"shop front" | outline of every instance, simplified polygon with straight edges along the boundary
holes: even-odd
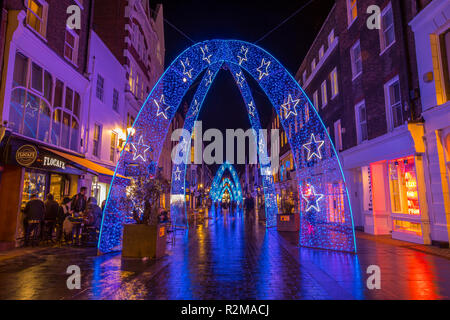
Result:
[[[384,136],[346,151],[342,155],[351,201],[352,209],[356,226],[361,228],[365,232],[377,235],[390,234],[392,238],[416,243],[431,244],[430,231],[430,224],[427,201],[423,159],[424,155],[423,143],[420,143],[421,125],[410,125],[403,131],[399,131],[386,137]]]
[[[112,177],[115,172],[78,156],[60,151],[32,141],[13,136],[8,137],[8,141],[3,143],[2,157],[0,161],[3,168],[0,183],[0,201],[2,208],[0,215],[0,250],[10,249],[20,244],[23,236],[23,209],[33,195],[44,201],[49,193],[53,195],[56,201],[60,202],[66,197],[73,197],[79,190],[81,186],[87,186],[91,195],[97,198],[99,206],[106,199]]]
[[[16,246],[17,240],[23,237],[23,210],[26,204],[30,199],[33,194],[39,198],[44,201],[48,193],[53,194],[56,201],[60,202],[65,197],[69,197],[77,192],[79,180],[84,173],[84,171],[77,168],[70,163],[65,158],[61,157],[47,149],[25,140],[17,138],[10,138],[3,151],[2,161],[4,168],[0,183],[0,203],[2,203],[2,211],[0,214],[0,240],[1,244],[0,249],[7,249]]]

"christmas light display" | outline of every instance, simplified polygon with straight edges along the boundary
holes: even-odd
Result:
[[[210,194],[211,199],[215,202],[220,200],[222,197],[221,193],[226,184],[228,183],[234,196],[235,202],[236,200],[238,204],[242,203],[243,196],[242,193],[242,189],[240,181],[237,173],[233,165],[232,166],[229,162],[225,162],[224,164],[220,166],[215,175],[213,181],[211,185]],[[228,171],[231,176],[232,180],[231,180],[223,175]]]
[[[236,81],[236,74],[244,71],[256,80],[277,112],[291,147],[298,181],[299,193],[303,195],[307,187],[312,187],[316,196],[321,195],[320,200],[300,198],[299,206],[301,217],[300,245],[319,248],[353,252],[356,250],[352,215],[344,175],[336,151],[325,127],[312,103],[297,82],[277,60],[263,49],[250,43],[236,40],[211,40],[196,44],[182,52],[167,69],[151,91],[133,124],[134,136],[128,138],[117,165],[104,211],[98,247],[100,252],[109,252],[121,249],[123,224],[128,222],[131,214],[123,203],[126,196],[126,188],[134,177],[155,174],[159,157],[170,123],[186,92],[197,78],[204,72],[202,81],[209,84],[199,86],[195,97],[200,109],[205,95],[210,86],[207,76],[212,80],[222,64],[226,63]],[[324,141],[323,148],[308,159],[306,144],[310,143],[312,133],[315,141]],[[265,190],[266,212],[277,208],[276,193],[271,190]],[[248,86],[245,80],[240,79],[242,86],[238,85],[247,106],[255,106],[254,101],[246,90]],[[143,157],[135,156],[135,151],[132,145],[134,137],[140,137],[137,146],[149,146]],[[182,192],[172,193],[173,197],[184,203],[184,184],[183,173],[180,173],[180,183]],[[265,175],[263,181],[268,187],[273,186],[273,176]],[[198,114],[197,110],[195,117],[188,113],[185,121],[194,121]],[[248,113],[251,120],[255,118],[251,113],[257,114],[255,109],[249,107]],[[343,218],[336,221],[330,218],[331,214],[337,214]],[[260,164],[261,173],[267,173],[269,167]],[[179,165],[182,172],[185,165]],[[273,225],[268,219],[267,226]],[[261,141],[261,137],[256,137],[257,141]],[[137,167],[146,169],[133,170]]]

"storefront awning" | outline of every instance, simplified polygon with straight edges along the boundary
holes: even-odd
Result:
[[[79,165],[89,170],[99,174],[113,177],[114,175],[114,171],[102,166],[87,159],[79,157],[69,154],[51,149],[47,148],[43,148],[55,154]],[[123,176],[118,174],[117,176],[121,178],[127,179],[127,178]]]

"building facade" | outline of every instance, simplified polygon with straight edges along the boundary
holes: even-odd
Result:
[[[432,2],[420,11],[409,24],[414,32],[419,82],[420,86],[422,109],[422,116],[424,120],[424,132],[423,141],[426,152],[425,160],[427,165],[425,178],[426,192],[431,229],[432,240],[443,242],[448,242],[450,232],[450,110],[450,2],[443,0],[437,0]]]
[[[429,214],[429,199],[426,182],[429,164],[426,158],[426,147],[423,140],[425,126],[422,116],[422,104],[419,87],[414,36],[408,24],[430,1],[393,1],[337,0],[298,71],[296,77],[311,99],[313,105],[322,118],[341,160],[349,191],[355,226],[373,234],[392,234],[393,238],[415,242],[429,244],[433,241],[448,241],[448,236],[443,238],[432,231],[435,225]],[[372,17],[366,10],[372,5],[380,7],[380,29],[368,27],[367,21]]]
[[[0,201],[2,205],[0,235],[1,248],[14,247],[22,232],[22,216],[21,209],[33,193],[44,200],[47,193],[52,193],[57,200],[76,193],[83,181],[86,168],[60,155],[66,155],[77,158],[82,158],[86,147],[85,127],[86,123],[89,79],[86,75],[87,68],[91,7],[91,1],[83,1],[84,7],[79,1],[69,0],[39,0],[19,1],[12,0],[4,2],[4,9],[7,13],[6,21],[2,21],[3,31],[3,63],[0,93],[0,114],[2,126],[5,134],[2,140],[2,164],[3,170],[0,183]],[[66,26],[66,8],[71,5],[80,5],[80,30],[72,30]]]

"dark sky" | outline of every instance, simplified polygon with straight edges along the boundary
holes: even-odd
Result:
[[[164,17],[179,29],[196,42],[212,39],[237,39],[252,42],[256,41],[305,4],[309,0],[273,1],[260,0],[256,1],[235,0],[219,1],[182,0],[184,1],[164,1]],[[335,0],[315,0],[304,9],[279,28],[257,44],[268,51],[282,63],[293,76],[295,74],[333,4]],[[245,130],[250,127],[246,109],[236,85],[228,71],[220,71],[206,98],[198,119],[203,121],[203,131],[213,127],[224,131],[228,128],[241,128]],[[170,64],[172,60],[193,43],[184,37],[165,22],[165,30],[166,66]],[[271,111],[272,105],[254,82],[250,85],[260,116],[263,127],[267,124]]]

